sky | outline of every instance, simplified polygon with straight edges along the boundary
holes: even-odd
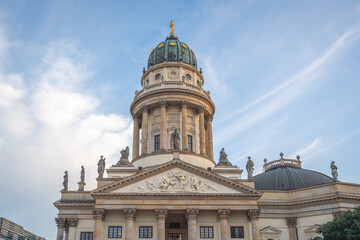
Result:
[[[213,126],[215,161],[217,161],[219,150],[224,147],[230,161],[241,168],[245,168],[247,157],[251,156],[255,164],[255,174],[261,173],[264,157],[269,161],[279,159],[279,153],[283,152],[285,158],[294,158],[299,153],[304,167],[330,175],[330,163],[334,160],[338,168],[340,181],[360,184],[360,123],[360,1],[210,1],[66,1],[0,1],[0,215],[47,239],[55,239],[56,233],[55,219],[57,211],[53,204],[60,196],[64,171],[69,171],[69,188],[76,191],[82,164],[86,171],[86,191],[95,188],[99,155],[105,155],[108,165],[116,163],[120,157],[119,151],[132,143],[132,120],[129,110],[135,90],[141,90],[140,79],[151,50],[168,36],[170,20],[174,20],[175,35],[195,52],[205,80],[204,89],[209,90],[216,107]]]

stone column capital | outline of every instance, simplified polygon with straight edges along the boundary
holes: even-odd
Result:
[[[158,220],[166,220],[168,214],[168,210],[166,209],[155,209],[155,212]]]
[[[166,106],[167,105],[167,101],[163,99],[161,100],[157,103],[161,106]]]
[[[125,208],[124,211],[126,220],[134,220],[136,216],[136,209],[134,208]]]
[[[211,123],[213,119],[213,116],[212,115],[208,115],[206,118],[206,120],[209,122],[207,123]]]
[[[69,218],[71,219],[67,219],[67,220],[69,227],[77,227],[78,223],[78,219],[76,218]]]
[[[143,105],[142,107],[141,105],[141,109],[143,112],[147,112],[149,110],[149,106],[147,105]]]
[[[197,218],[198,212],[199,214],[199,209],[191,208],[193,209],[187,209],[186,214],[187,221],[188,220],[196,220]]]
[[[261,209],[251,209],[249,210],[248,210],[247,214],[248,218],[252,221],[256,221],[259,220],[260,215],[261,211]]]
[[[180,103],[180,105],[182,108],[187,107],[187,105],[190,103],[188,101],[184,100],[183,99]]]
[[[65,228],[66,226],[66,219],[64,218],[55,218],[56,226],[57,224],[58,228]]]
[[[219,209],[217,212],[218,219],[221,220],[227,220],[230,214],[230,209]]]
[[[295,217],[290,217],[286,219],[287,221],[288,228],[289,227],[296,228],[297,226],[297,218]]]
[[[197,107],[196,110],[200,113],[204,113],[205,111],[205,107],[201,105],[202,106]]]
[[[93,216],[93,217],[95,220],[99,220],[103,221],[105,218],[105,209],[101,208],[96,208],[92,210]]]

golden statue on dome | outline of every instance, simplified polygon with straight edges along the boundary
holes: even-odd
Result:
[[[173,20],[171,20],[170,25],[171,26],[169,26],[171,31],[170,36],[173,36],[171,37],[175,36],[174,31],[174,27]]]

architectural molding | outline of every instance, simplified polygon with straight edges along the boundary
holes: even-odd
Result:
[[[157,217],[158,220],[166,220],[168,214],[168,210],[164,208],[160,209],[155,209],[155,213]]]
[[[134,220],[136,217],[136,209],[134,208],[125,208],[124,211],[125,216],[126,220]]]
[[[199,209],[195,208],[190,208],[192,209],[187,209],[186,212],[186,216],[187,220],[196,220],[199,212]]]
[[[227,220],[230,214],[230,209],[219,209],[217,212],[218,219],[221,220]]]
[[[101,221],[105,220],[105,209],[101,208],[96,208],[92,210],[94,220],[101,220]]]
[[[249,220],[254,221],[255,219],[255,221],[259,220],[260,215],[261,213],[261,209],[251,209],[247,211],[247,215],[249,219]]]

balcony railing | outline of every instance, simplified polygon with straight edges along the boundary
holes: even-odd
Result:
[[[292,159],[279,159],[281,160],[277,160],[266,163],[263,167],[265,172],[270,170],[273,169],[281,167],[288,167],[297,168],[301,168],[301,161]]]

